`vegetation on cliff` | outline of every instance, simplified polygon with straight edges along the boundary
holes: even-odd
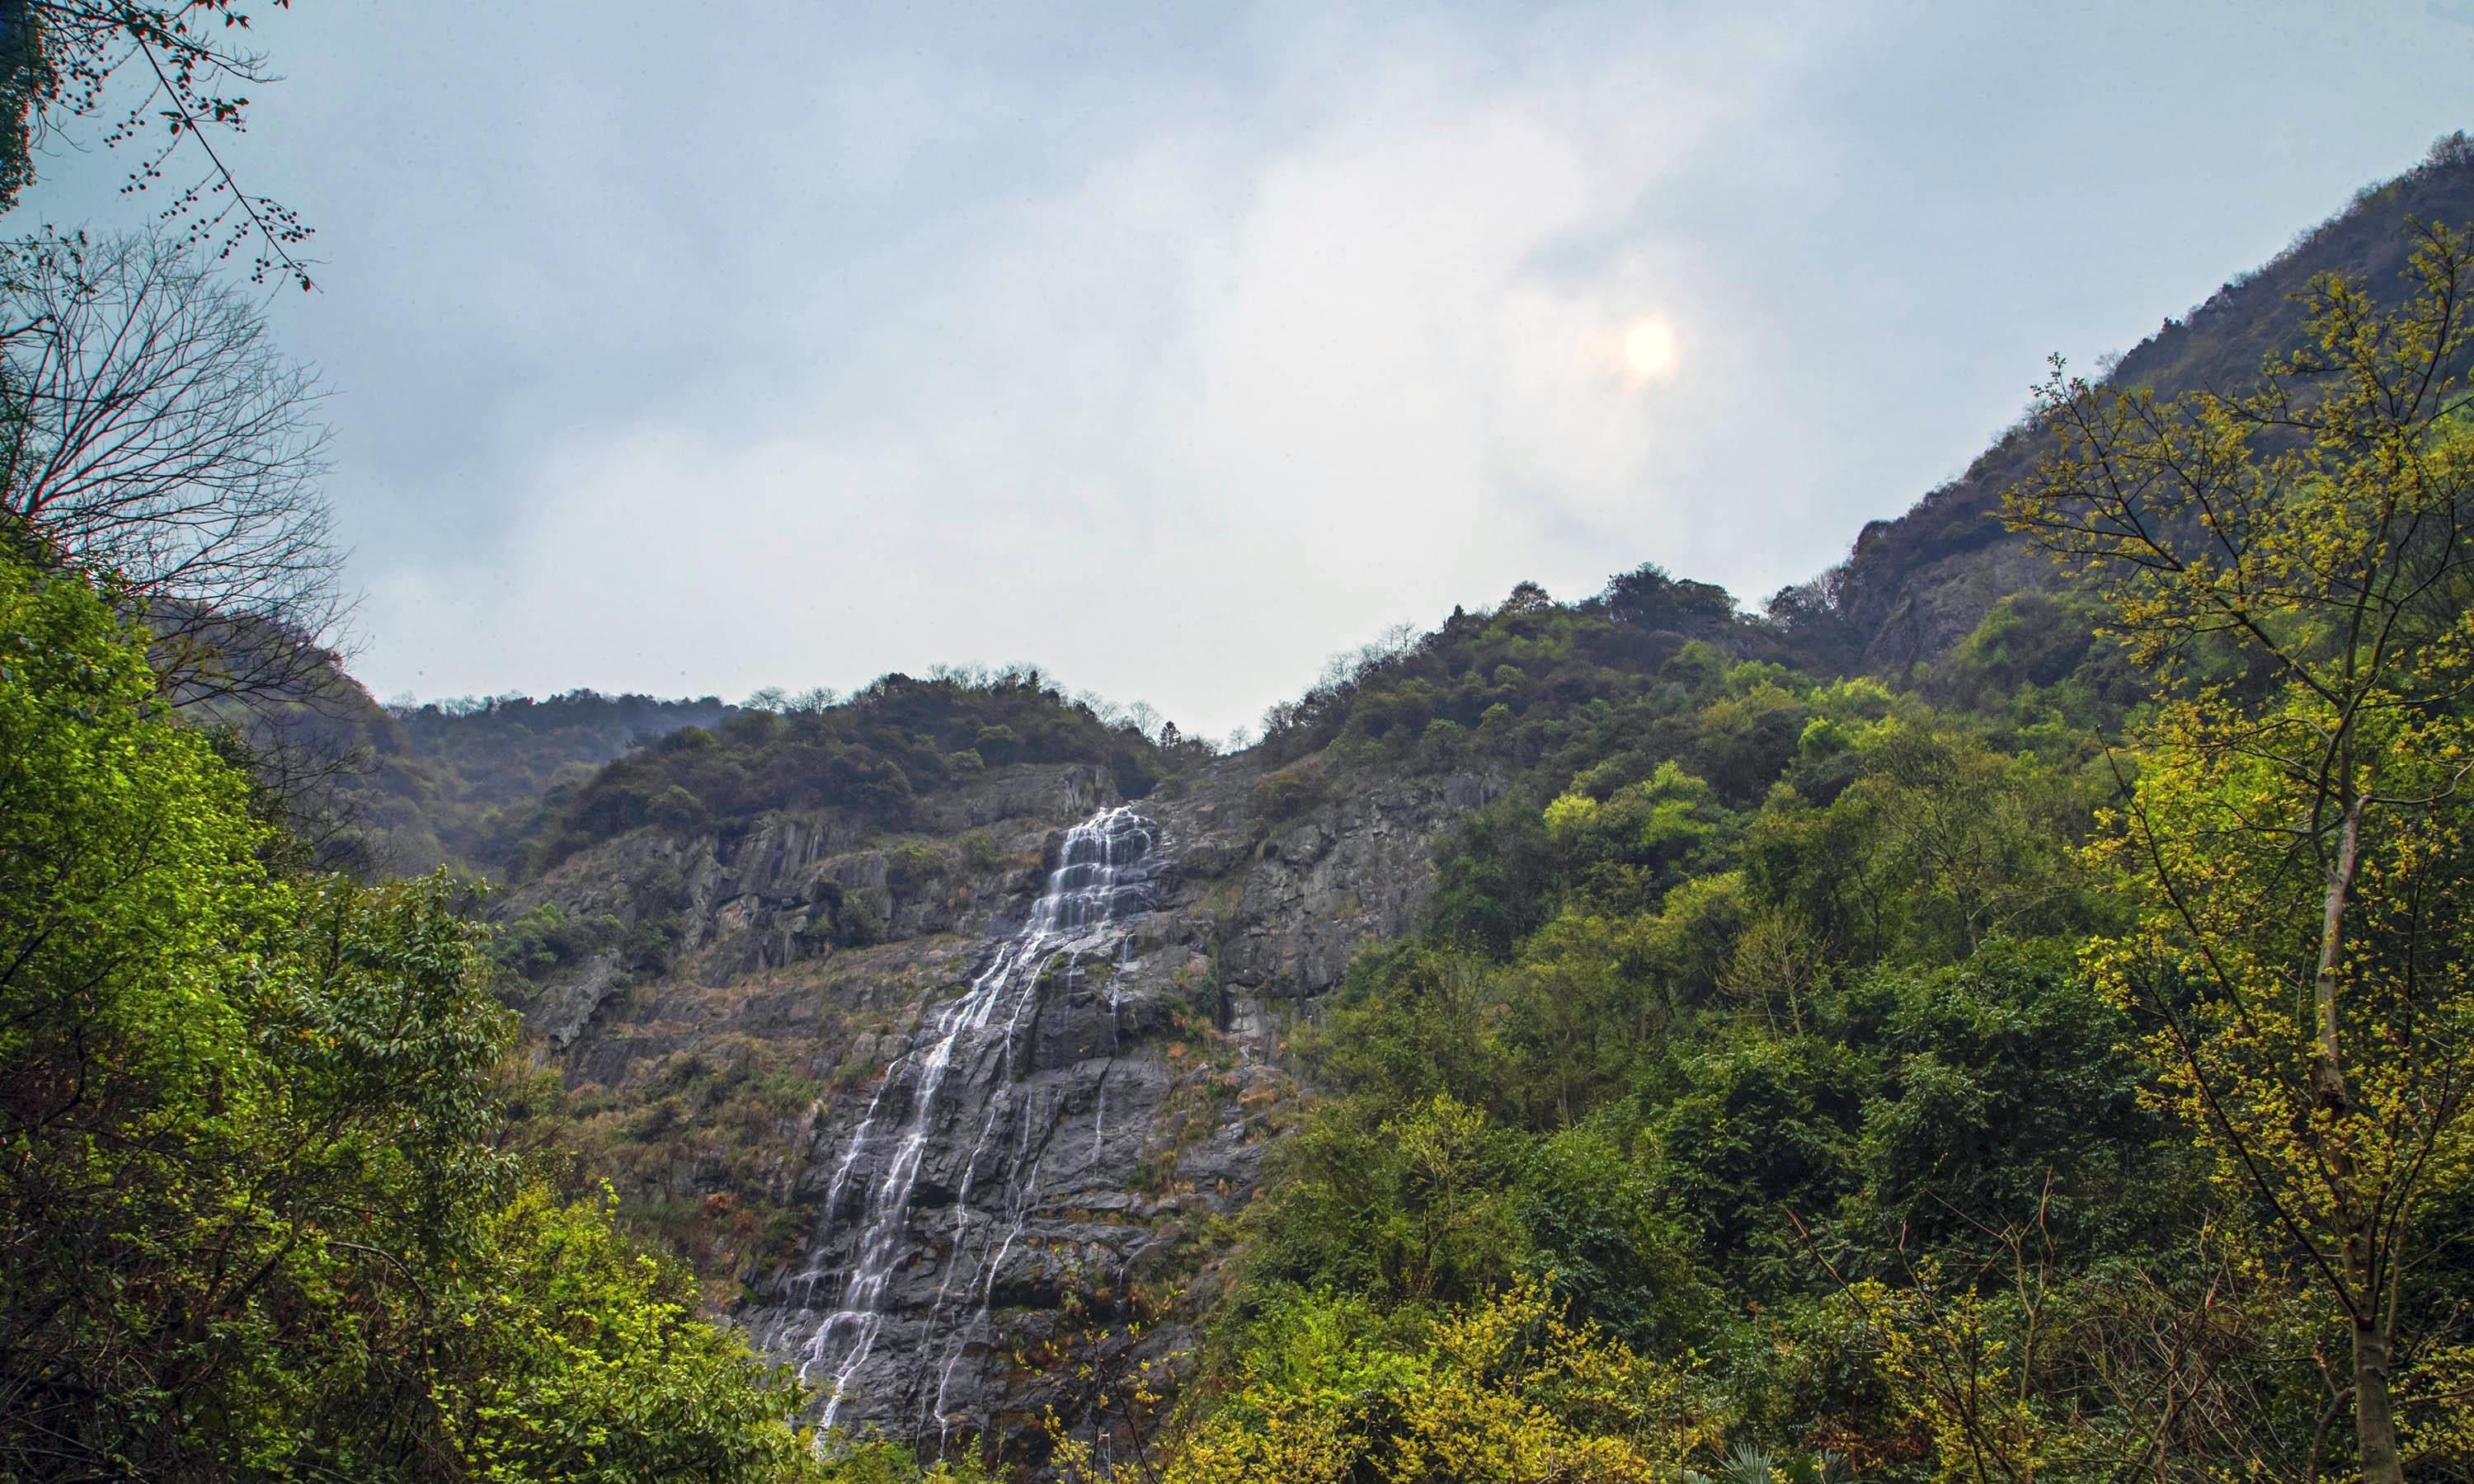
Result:
[[[590,845],[651,824],[677,832],[741,827],[758,813],[775,810],[835,810],[865,829],[898,829],[910,823],[913,800],[951,779],[1012,762],[1083,762],[1107,770],[1120,794],[1141,798],[1184,745],[1171,733],[1164,747],[1130,721],[1106,721],[1087,703],[1070,701],[1052,680],[1033,669],[991,675],[885,676],[840,704],[771,709],[743,708],[716,729],[683,728],[598,773],[551,817],[530,849],[533,867],[543,869]]]
[[[2341,279],[2314,285],[2309,335],[2254,397],[2166,399],[2055,382],[2044,414],[2065,442],[2011,504],[2017,524],[2086,578],[2108,639],[2055,641],[2016,606],[1990,615],[1919,696],[1672,644],[1657,670],[1618,682],[1581,668],[1620,642],[1606,616],[1522,602],[1455,626],[1322,706],[1334,746],[1383,748],[1446,675],[1504,684],[1493,753],[1527,782],[1461,831],[1421,935],[1365,954],[1300,1050],[1322,1094],[1280,1149],[1212,1347],[1154,1465],[1164,1479],[1657,1479],[1686,1472],[1965,1480],[2473,1476],[2474,1150],[2467,703],[2474,442],[2459,383],[2473,274],[2462,237],[2424,232],[2410,302],[2388,313]],[[1489,650],[1573,681],[1569,698],[1458,662]]]

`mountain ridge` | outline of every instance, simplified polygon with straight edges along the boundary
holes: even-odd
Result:
[[[1845,629],[1855,664],[1892,676],[1947,653],[2011,592],[2058,587],[2056,573],[2000,524],[2001,492],[2030,475],[2050,442],[2025,419],[2001,435],[1959,477],[1933,488],[1900,515],[1869,521],[1857,533],[1847,560],[1812,582],[1784,590],[1772,610],[1808,615],[1817,599]],[[2255,382],[2264,358],[2292,345],[2304,314],[2293,299],[2317,275],[2335,271],[2357,278],[2384,309],[2399,302],[2412,248],[2403,228],[2410,220],[2457,227],[2474,224],[2474,146],[2462,132],[2439,140],[2422,162],[2399,176],[2362,189],[2342,210],[2304,232],[2268,263],[2237,275],[2195,306],[2122,354],[2102,376],[2113,386],[2152,388],[2165,395],[2202,390],[2235,394]]]

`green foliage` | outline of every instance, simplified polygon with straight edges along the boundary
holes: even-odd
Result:
[[[1373,757],[1428,768],[1489,763],[1569,775],[1576,766],[1558,757],[1567,750],[1603,752],[1603,738],[1650,726],[1686,706],[1693,693],[1723,686],[1725,662],[1706,638],[1686,639],[1616,615],[1634,610],[1603,597],[1575,607],[1558,606],[1528,584],[1491,613],[1457,611],[1440,628],[1415,641],[1371,648],[1338,662],[1305,697],[1274,707],[1266,717],[1263,747],[1275,761],[1290,761],[1333,746],[1342,757]],[[1723,639],[1731,651],[1780,659],[1791,654],[1781,635],[1766,626],[1734,617],[1723,591],[1696,584],[1672,584],[1705,594],[1687,601],[1704,613],[1686,626]]]
[[[359,730],[376,767],[346,781],[354,813],[386,859],[399,870],[420,870],[442,864],[508,877],[522,867],[522,847],[570,805],[601,766],[685,727],[714,728],[734,712],[717,698],[665,700],[635,694],[609,696],[581,689],[544,699],[511,696],[397,706],[368,716]],[[665,818],[694,828],[695,800],[684,792],[658,804]]]
[[[1724,1427],[1717,1401],[1689,1376],[1689,1361],[1651,1358],[1589,1326],[1570,1322],[1537,1285],[1523,1281],[1481,1301],[1427,1316],[1395,1319],[1356,1298],[1322,1292],[1286,1295],[1258,1315],[1238,1344],[1225,1403],[1176,1442],[1156,1477],[1178,1484],[1383,1479],[1414,1484],[1564,1480],[1637,1484],[1671,1480],[1681,1460],[1714,1442]],[[1067,1450],[1070,1477],[1100,1477],[1085,1458]],[[1122,1469],[1107,1476],[1122,1481],[1138,1475]]]
[[[1712,585],[1676,578],[1652,562],[1611,580],[1603,597],[1608,614],[1613,621],[1651,630],[1690,631],[1728,626],[1734,617],[1734,601],[1725,589]]]
[[[1251,796],[1259,814],[1266,820],[1275,822],[1292,818],[1322,802],[1327,793],[1328,782],[1319,771],[1290,767],[1269,774],[1252,785]]]
[[[1121,792],[1139,798],[1174,761],[1130,722],[1104,720],[1087,702],[1069,701],[1052,681],[1035,671],[1009,671],[986,678],[886,676],[839,704],[788,711],[741,710],[713,728],[686,727],[611,763],[565,798],[553,799],[527,848],[526,868],[543,870],[594,843],[649,826],[676,831],[740,828],[761,812],[778,809],[842,811],[868,827],[898,830],[911,824],[913,799],[991,766],[1019,762],[1083,762],[1110,769]]]
[[[2474,248],[2459,233],[2425,230],[2404,309],[2340,280],[2312,288],[2312,346],[2272,365],[2260,397],[2167,399],[2056,380],[2045,401],[2053,458],[2010,512],[2091,586],[2007,597],[1907,691],[1798,676],[1714,595],[1645,568],[1577,610],[1533,592],[1345,667],[1274,723],[1300,753],[1489,769],[1511,785],[1441,852],[1429,921],[1415,940],[1362,952],[1320,1023],[1296,1038],[1320,1096],[1270,1163],[1187,1453],[1198,1477],[1415,1476],[1430,1455],[1381,1449],[1443,1362],[1422,1338],[1525,1293],[1642,1353],[1706,1355],[1704,1431],[1674,1458],[1681,1480],[2462,1479],[2474,1475],[2468,1243],[2474,1212],[2466,901],[2474,899],[2474,828],[2464,803],[2474,444],[2458,373],[2474,348]],[[1588,1465],[1496,1448],[1475,1402],[1446,1436],[1467,1478],[1590,1477]],[[1788,638],[1818,632],[1822,590],[1783,601]],[[1522,1424],[1543,1448],[1564,1421],[1540,1407]]]
[[[691,1313],[681,1282],[626,1251],[599,1207],[560,1207],[499,1149],[499,1073],[513,1023],[489,992],[481,930],[453,910],[458,894],[442,875],[373,887],[302,872],[218,741],[163,714],[138,634],[82,578],[0,562],[0,1477],[496,1479],[794,1476],[807,1454],[788,1425],[799,1393]],[[538,921],[537,945],[566,925]]]
[[[1950,654],[1934,663],[1923,688],[1940,700],[1973,708],[1998,710],[2050,704],[2083,726],[2113,728],[2145,698],[2136,676],[2117,643],[2099,633],[2101,618],[2088,595],[2074,591],[2053,594],[2030,589],[2001,598]]]
[[[618,943],[627,935],[623,922],[608,914],[571,921],[555,902],[546,900],[513,919],[497,924],[489,949],[494,960],[525,979],[537,979]]]
[[[2171,1101],[2213,1158],[2218,1185],[2259,1208],[2261,1261],[2291,1264],[2302,1280],[2290,1291],[2348,1330],[2355,1454],[2365,1479],[2400,1484],[2417,1448],[2462,1456],[2474,1435],[2417,1445],[2425,1396],[2462,1392],[2474,1332],[2449,1319],[2409,1328],[2420,1253],[2474,1238],[2474,1232],[2424,1225],[2431,1196],[2474,1177],[2474,985],[2462,969],[2474,946],[2474,822],[2462,790],[2474,735],[2464,698],[2474,671],[2474,440],[2461,371],[2474,354],[2474,235],[2416,227],[2406,304],[2384,313],[2361,285],[2332,275],[2310,284],[2305,347],[2271,360],[2255,396],[2123,395],[2055,375],[2039,396],[2059,446],[2006,506],[2013,523],[2092,586],[2156,699],[2117,824],[2098,854],[2134,885],[2144,909],[2133,930],[2090,944],[2087,964],[2110,994],[2165,1021],[2149,1043]]]
[[[2076,1342],[2098,1347],[2195,1291],[2171,1281],[2195,1242],[2191,1150],[2152,1104],[2153,1065],[2129,1048],[2137,1028],[2075,969],[2075,944],[2124,920],[2115,888],[2077,856],[2106,780],[2058,685],[1988,681],[1982,711],[1953,713],[1867,681],[1820,682],[1694,640],[1619,706],[1571,706],[1513,793],[1470,816],[1441,858],[1428,927],[1412,941],[1362,952],[1320,1023],[1296,1038],[1322,1097],[1273,1154],[1211,1371],[1217,1387],[1297,1388],[1273,1355],[1327,1343],[1298,1328],[1300,1304],[1377,1350],[1530,1286],[1567,1318],[1646,1354],[1707,1354],[1710,1426],[1688,1462],[1708,1476],[1919,1475],[1931,1429],[1906,1406],[1920,1381],[1885,1362],[1884,1325],[1924,1325],[1923,1309],[1880,1306],[1932,1269],[2069,1285]],[[1354,1437],[1370,1420],[1292,1410],[1258,1419],[1304,1437]],[[2054,1371],[2058,1415],[2123,1417]],[[1552,627],[1573,615],[1530,606],[1494,621]]]
[[[786,1424],[780,1388],[741,1342],[695,1319],[696,1290],[690,1276],[631,1249],[611,1228],[614,1199],[568,1205],[538,1185],[523,1188],[490,1216],[487,1266],[458,1286],[456,1311],[446,1321],[452,1374],[434,1389],[445,1431],[473,1465],[472,1477],[489,1481],[572,1480],[623,1484],[642,1479],[769,1479],[797,1477],[813,1467],[809,1442]]]
[[[923,1465],[913,1448],[877,1438],[858,1443],[837,1435],[827,1445],[826,1457],[816,1468],[817,1484],[986,1484],[1000,1477],[970,1458],[940,1459]]]

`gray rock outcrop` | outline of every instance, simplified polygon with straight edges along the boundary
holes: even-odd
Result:
[[[1025,767],[996,770],[925,804],[914,836],[864,837],[826,817],[765,815],[734,838],[639,833],[592,850],[505,902],[511,916],[546,900],[629,940],[653,922],[669,922],[677,952],[660,970],[628,969],[624,947],[604,948],[548,977],[525,1010],[570,1084],[595,1084],[622,1102],[686,1058],[753,1041],[801,1066],[821,1090],[809,1109],[733,1156],[681,1157],[650,1172],[646,1200],[761,1203],[774,1238],[692,1256],[738,1268],[734,1318],[767,1355],[802,1367],[835,1425],[917,1439],[984,1439],[998,1452],[1036,1451],[1043,1414],[1079,1415],[1076,1361],[1096,1345],[1123,1362],[1128,1319],[1152,1321],[1133,1358],[1164,1358],[1194,1343],[1174,1295],[1209,1279],[1205,1215],[1232,1213],[1251,1197],[1290,1084],[1280,1033],[1339,983],[1358,945],[1412,929],[1431,891],[1437,839],[1498,788],[1483,777],[1352,778],[1291,819],[1265,819],[1257,762],[1222,758],[1132,806],[1151,837],[1138,895],[1115,914],[1034,943],[1036,962],[1014,963],[1003,1015],[951,1041],[948,1065],[929,1072],[941,1041],[1004,955],[1026,947],[1074,825],[1119,802],[1099,769]]]

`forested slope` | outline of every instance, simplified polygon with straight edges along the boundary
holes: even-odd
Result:
[[[314,868],[275,797],[246,772],[246,745],[168,709],[147,660],[150,637],[85,577],[10,547],[0,558],[0,1476],[15,1479],[577,1479],[799,1477],[810,1457],[791,1425],[798,1393],[694,1313],[691,1279],[630,1247],[589,1185],[570,1195],[561,1162],[508,1145],[500,1091],[514,1023],[491,996],[483,931],[440,876],[372,885]]]
[[[1817,646],[1838,645],[1836,662],[1899,676],[1917,661],[1931,661],[1971,632],[1995,603],[2014,591],[2055,586],[2058,578],[2000,519],[2001,492],[2028,476],[2051,443],[2025,421],[2008,430],[1957,479],[1935,489],[1896,518],[1872,522],[1857,535],[1848,561],[1805,589],[1790,589],[1777,612],[1797,618]],[[2304,315],[2296,298],[2319,273],[2342,273],[2358,278],[2378,304],[2393,308],[2407,292],[2408,221],[2459,225],[2474,219],[2474,150],[2462,132],[2439,141],[2423,163],[2394,179],[2366,187],[2330,220],[2301,232],[2274,260],[2232,279],[2181,318],[2170,320],[2101,372],[2117,388],[2151,387],[2169,395],[2205,389],[2233,395],[2256,385],[2262,361],[2297,346]]]
[[[928,1018],[1031,904],[1046,841],[1091,807],[1130,800],[1159,827],[1169,864],[1133,969],[1043,990],[1006,1083],[924,1138],[934,1196],[906,1226],[920,1266],[885,1302],[932,1328],[974,1215],[936,1234],[1014,1088],[1080,1172],[1022,1189],[982,1301],[995,1334],[953,1386],[878,1376],[840,1414],[1010,1468],[1134,1478],[1668,1478],[1674,1469],[1916,1478],[2314,1477],[2333,1467],[2465,1476],[2465,1094],[2455,794],[2245,776],[2226,759],[2313,729],[2361,737],[2397,779],[2445,767],[2465,595],[2453,516],[2463,497],[2462,254],[2398,219],[2456,202],[2467,162],[2446,150],[2274,264],[2274,310],[2250,279],[2090,387],[2056,384],[2039,422],[1927,506],[1849,569],[1901,582],[1976,562],[1966,626],[1883,675],[1851,643],[1864,593],[1748,617],[1720,590],[1645,566],[1575,602],[1530,587],[1339,667],[1234,757],[1109,725],[1024,678],[885,682],[842,706],[750,712],[632,754],[544,813],[501,954],[559,1074],[525,1096],[538,1134],[619,1175],[622,1218],[690,1257],[789,1358],[838,1321],[798,1287],[858,1251],[836,1191]],[[2348,797],[2398,811],[2350,950],[2362,992],[2312,997],[2323,881]],[[2354,708],[2314,713],[2352,675],[2342,571],[2404,560],[2411,579]],[[2146,402],[2113,388],[2224,370],[2277,344],[2306,357],[2269,402]],[[2097,447],[2171,478],[2112,508],[2088,471]],[[2309,1061],[2315,1022],[2362,1059],[2339,1094]],[[2298,808],[2283,850],[2240,867],[2246,821]],[[2413,727],[2354,732],[2399,686],[2418,695]],[[2395,1424],[2356,1437],[2354,1397],[2376,1384]],[[2395,282],[2311,280],[2319,262],[2377,264]],[[2175,898],[2186,879],[2217,880],[2221,921]],[[2163,562],[2123,540],[2218,542]],[[2395,1283],[2369,1300],[2350,1252]]]
[[[1185,1407],[1161,1419],[1165,1478],[1659,1478],[1681,1469],[1756,1479],[2464,1478],[2474,1473],[2474,1261],[2473,815],[2462,798],[2474,581],[2474,427],[2462,385],[2474,251],[2447,230],[2415,232],[2403,294],[2321,278],[2306,289],[2295,342],[2254,399],[2158,400],[2064,382],[2042,406],[2050,450],[2005,493],[2005,519],[2074,586],[2004,600],[1928,675],[1930,696],[1672,645],[1646,675],[1591,673],[1601,612],[1532,609],[1564,642],[1535,656],[1571,687],[1500,729],[1511,785],[1438,852],[1438,887],[1418,935],[1365,951],[1296,1045],[1306,1096],[1273,1152]],[[1467,652],[1478,620],[1322,699],[1342,748],[1379,749],[1440,692],[1419,662]],[[1421,736],[1463,745],[1457,721],[1432,720]]]

